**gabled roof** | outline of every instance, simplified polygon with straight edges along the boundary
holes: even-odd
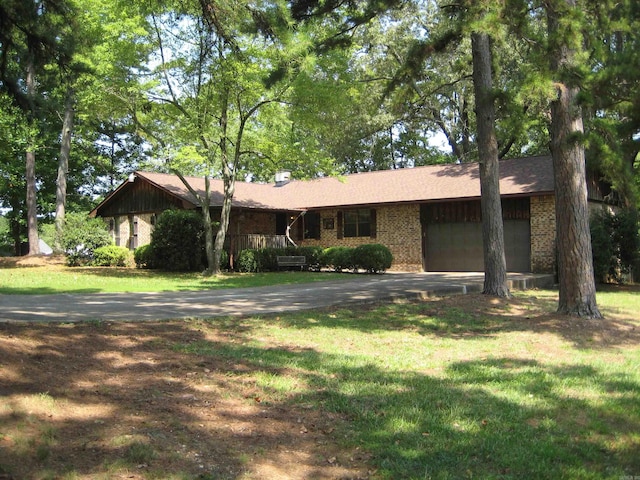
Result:
[[[328,177],[310,180],[294,180],[283,185],[237,182],[233,202],[233,207],[272,210],[303,210],[334,207],[421,202],[480,198],[479,167],[477,163],[439,165],[362,173],[337,177]],[[539,195],[553,192],[553,169],[550,156],[504,160],[500,162],[500,189],[503,196]],[[167,193],[195,206],[195,199],[176,175],[145,172],[135,172],[134,176],[161,189]],[[223,180],[211,179],[211,206],[221,206],[223,198]],[[189,183],[199,194],[204,194],[204,179],[200,177],[186,177]],[[121,190],[121,186],[103,201],[102,206]],[[97,213],[100,205],[92,213]]]

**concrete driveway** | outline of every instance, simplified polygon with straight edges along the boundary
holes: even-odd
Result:
[[[251,288],[198,291],[150,293],[34,295],[0,295],[0,322],[73,322],[94,320],[111,321],[137,321],[199,317],[254,315],[311,309],[331,306],[373,302],[404,298],[425,298],[438,295],[459,294],[482,291],[484,273],[389,273],[382,275],[353,275],[350,279],[309,284],[279,285]],[[552,275],[509,274],[511,290],[551,286],[554,280]]]

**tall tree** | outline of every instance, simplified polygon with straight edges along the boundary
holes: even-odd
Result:
[[[556,222],[558,259],[559,299],[558,312],[588,318],[602,318],[597,305],[589,222],[589,212],[587,198],[586,169],[584,147],[582,143],[583,127],[581,106],[579,102],[581,61],[582,43],[580,12],[575,0],[552,0],[543,2],[547,13],[550,67],[558,97],[551,104],[551,147],[554,169],[556,204]]]
[[[483,293],[503,297],[510,297],[507,280],[504,238],[504,231],[500,192],[498,146],[495,130],[495,110],[492,74],[491,40],[488,33],[474,31],[471,35],[472,44],[473,76],[479,157],[479,167],[481,191],[482,231],[485,275]]]
[[[148,93],[153,105],[153,115],[140,113],[140,123],[147,133],[164,151],[169,169],[178,175],[194,197],[203,214],[208,267],[206,274],[217,274],[220,270],[220,260],[228,228],[236,181],[245,161],[256,154],[249,131],[260,128],[257,117],[261,109],[282,99],[289,86],[289,69],[283,70],[277,78],[268,78],[274,66],[291,57],[284,39],[291,34],[284,4],[277,1],[255,5],[251,2],[204,1],[184,3],[178,8],[158,12],[153,16],[157,41],[159,85]],[[217,231],[214,239],[210,205],[209,183],[211,177],[221,177],[224,184],[223,201]],[[203,176],[206,188],[202,196],[185,179],[186,173],[197,173]],[[161,134],[157,129],[156,114],[162,115],[166,128]]]
[[[59,252],[62,251],[62,246],[61,241],[64,229],[64,225],[67,201],[67,181],[70,159],[72,134],[74,121],[75,107],[75,94],[72,87],[68,87],[66,96],[61,136],[61,141],[56,183],[55,229],[56,228],[55,250]]]
[[[22,2],[9,1],[0,3],[0,72],[0,86],[26,114],[29,120],[29,140],[26,147],[25,160],[27,225],[29,246],[29,254],[39,254],[37,189],[36,176],[36,152],[38,148],[37,139],[40,135],[45,108],[46,95],[38,91],[38,83],[37,76],[44,73],[44,66],[54,57],[59,65],[65,64],[69,58],[62,41],[61,26],[66,15],[70,15],[67,2],[61,1],[39,0],[30,0]]]

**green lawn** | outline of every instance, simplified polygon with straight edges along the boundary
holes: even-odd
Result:
[[[598,303],[606,318],[603,322],[556,316],[557,291],[516,292],[510,301],[478,295],[459,296],[437,300],[246,318],[199,319],[143,325],[81,325],[55,328],[93,329],[86,336],[99,346],[98,338],[138,339],[146,345],[142,358],[134,348],[129,353],[136,362],[153,355],[163,358],[171,351],[185,359],[171,365],[172,371],[183,363],[200,366],[215,363],[220,369],[203,376],[185,377],[183,388],[188,392],[219,392],[220,398],[235,399],[241,405],[258,397],[262,408],[281,412],[307,410],[333,416],[338,419],[327,435],[347,452],[356,452],[370,464],[373,479],[639,479],[640,475],[640,288],[614,287],[598,291]],[[205,280],[199,275],[167,275],[143,270],[2,268],[0,272],[0,293],[44,293],[102,291],[179,290],[225,287],[237,287],[332,278],[328,274],[286,273],[259,275],[230,275]],[[271,454],[269,448],[235,452],[246,473],[241,479],[260,478],[251,474],[253,462]],[[51,327],[38,327],[48,348],[66,338]],[[5,339],[8,346],[17,343],[31,327],[11,326],[16,331]],[[2,372],[10,377],[20,367],[7,364]],[[122,408],[128,397],[122,394],[112,408]],[[43,416],[41,430],[54,420]],[[158,383],[168,385],[177,381],[173,376]],[[123,373],[104,370],[103,378]],[[139,478],[164,478],[151,472]],[[69,386],[64,395],[72,397],[75,387]],[[114,329],[123,329],[127,335],[109,333]],[[156,431],[157,440],[171,432]],[[185,474],[178,478],[211,478]],[[91,358],[101,358],[105,355],[98,350]],[[171,375],[161,369],[153,375]]]
[[[377,472],[374,478],[397,479],[613,479],[640,476],[640,347],[639,293],[600,293],[599,302],[608,319],[603,324],[552,315],[558,292],[518,293],[512,302],[484,300],[481,295],[453,298],[446,301],[381,306],[370,309],[345,309],[331,312],[248,319],[238,323],[203,322],[199,326],[217,334],[234,330],[234,341],[178,344],[173,348],[199,357],[216,356],[244,366],[248,372],[239,381],[256,383],[264,403],[305,405],[343,415],[346,421],[339,432],[346,446],[370,453]]]
[[[131,268],[67,267],[58,265],[41,267],[0,268],[0,294],[39,294],[149,292],[200,290],[228,288],[240,288],[269,285],[313,282],[331,279],[347,279],[348,275],[332,273],[300,272],[287,271],[258,274],[226,274],[210,277],[204,277],[198,273],[173,273]]]

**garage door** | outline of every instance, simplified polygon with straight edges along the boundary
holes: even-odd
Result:
[[[484,271],[482,240],[482,224],[477,222],[454,222],[450,223],[438,223],[426,225],[425,237],[425,270],[430,271]],[[525,272],[530,271],[530,227],[529,220],[505,220],[504,224],[505,246],[505,253],[508,271],[515,272]]]

